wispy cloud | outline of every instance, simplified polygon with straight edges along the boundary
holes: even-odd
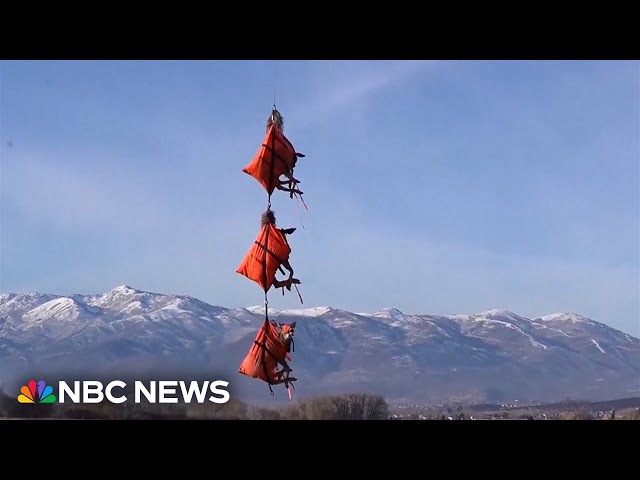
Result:
[[[537,316],[558,312],[573,311],[606,323],[637,336],[640,332],[638,317],[640,306],[637,293],[639,272],[637,268],[594,265],[573,261],[487,251],[477,247],[432,242],[414,233],[359,226],[346,227],[316,233],[300,241],[292,259],[313,304],[330,305],[357,311],[394,307],[409,313],[470,313],[496,308],[504,308],[527,316]]]
[[[2,158],[2,199],[5,212],[14,211],[43,225],[86,232],[119,233],[149,233],[176,225],[186,227],[195,223],[204,216],[213,215],[217,224],[235,218],[235,212],[250,208],[250,195],[238,198],[230,204],[225,198],[236,190],[233,185],[243,181],[250,185],[251,178],[240,172],[242,164],[230,162],[223,170],[233,169],[237,179],[232,184],[222,183],[212,190],[210,185],[218,179],[214,166],[220,160],[214,157],[210,163],[202,160],[210,155],[232,156],[234,151],[228,140],[217,148],[214,139],[206,151],[187,144],[185,156],[176,160],[181,166],[155,164],[155,168],[149,168],[148,160],[137,162],[133,156],[127,161],[126,155],[119,158],[86,150],[80,153],[68,151],[65,155],[15,149]]]
[[[150,194],[146,185],[141,185],[122,171],[114,171],[110,174],[104,173],[100,175],[83,173],[55,159],[27,155],[11,155],[11,163],[5,161],[3,168],[4,180],[2,193],[6,208],[11,208],[44,224],[54,224],[63,228],[122,230],[143,230],[154,225],[161,225],[169,205],[163,205],[163,199]]]
[[[346,63],[337,62],[334,67],[339,70],[343,67],[351,69],[333,77],[325,74],[320,80],[316,80],[317,90],[313,90],[312,97],[303,98],[302,107],[295,106],[291,110],[291,116],[299,119],[298,126],[302,127],[325,120],[329,116],[340,110],[351,106],[357,102],[371,98],[388,88],[397,87],[413,77],[422,73],[435,66],[438,62],[421,60],[417,61],[400,61],[378,62],[372,64],[364,63]]]

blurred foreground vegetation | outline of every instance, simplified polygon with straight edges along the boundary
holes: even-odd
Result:
[[[0,418],[52,418],[75,419],[170,419],[271,420],[385,420],[390,418],[389,407],[383,396],[358,393],[318,397],[306,400],[298,400],[289,405],[278,407],[267,407],[250,405],[238,400],[232,399],[225,404],[204,403],[184,404],[112,404],[107,402],[96,404],[20,404],[15,397],[10,396],[0,390]]]
[[[490,405],[465,407],[459,406],[430,406],[390,407],[383,396],[363,393],[320,396],[304,400],[300,399],[281,406],[259,406],[232,399],[225,404],[204,403],[182,404],[112,404],[107,402],[96,404],[19,404],[15,396],[11,396],[0,390],[0,418],[96,419],[115,420],[263,420],[481,420],[536,420],[540,419],[557,420],[640,420],[640,399],[621,400],[612,402],[538,405],[530,407],[503,409],[494,409]]]

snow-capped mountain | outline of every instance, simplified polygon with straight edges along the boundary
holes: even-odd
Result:
[[[407,315],[394,308],[371,313],[354,313],[327,307],[278,311],[269,309],[269,317],[281,322],[297,322],[292,367],[297,378],[296,390],[302,395],[363,391],[383,393],[388,399],[420,402],[449,400],[494,401],[515,399],[554,400],[569,397],[600,399],[637,395],[640,389],[640,339],[574,313],[560,313],[531,319],[506,311],[496,310],[466,315]],[[0,294],[0,383],[23,381],[26,375],[74,376],[79,379],[156,376],[173,377],[187,375],[229,380],[232,393],[249,401],[269,397],[266,384],[239,374],[238,369],[264,319],[264,306],[235,309],[213,306],[192,297],[145,292],[123,285],[102,294],[63,296],[30,292]]]

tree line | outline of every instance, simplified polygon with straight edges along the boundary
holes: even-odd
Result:
[[[278,407],[270,407],[251,405],[235,398],[224,404],[189,404],[185,405],[167,404],[122,404],[118,405],[109,403],[64,405],[58,404],[21,404],[13,397],[0,390],[0,418],[52,418],[75,419],[176,419],[273,420],[386,420],[390,418],[389,406],[384,397],[380,395],[361,393],[319,396]]]

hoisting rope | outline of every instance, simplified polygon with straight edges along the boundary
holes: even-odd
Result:
[[[262,145],[271,151],[271,160],[269,180],[267,191],[267,223],[262,227],[267,227],[264,241],[264,245],[257,244],[263,248],[262,264],[264,293],[265,318],[263,326],[263,333],[261,341],[254,342],[261,347],[261,361],[269,388],[272,396],[274,395],[270,373],[267,368],[266,355],[268,353],[275,359],[277,363],[281,363],[267,347],[267,340],[270,329],[270,325],[268,309],[268,290],[272,279],[268,278],[267,259],[269,254],[273,254],[269,249],[269,235],[271,228],[270,221],[271,199],[272,193],[276,186],[278,186],[273,184],[279,180],[273,178],[276,158],[280,156],[275,148],[276,134],[281,133],[282,122],[282,118],[276,107],[277,81],[277,63],[274,66],[274,88],[273,105],[270,120],[267,131],[272,130],[271,141],[271,145]],[[289,398],[291,399],[290,383],[288,380],[288,369],[286,368],[282,373],[286,375],[284,383],[289,393]],[[299,198],[308,210],[302,196],[295,192],[295,185],[290,185],[292,195],[296,195],[296,201]],[[294,285],[302,303],[302,297],[296,285]]]
[[[265,311],[265,319],[263,327],[264,334],[262,342],[261,359],[270,392],[273,397],[274,393],[271,385],[270,376],[267,368],[265,356],[268,350],[266,344],[267,333],[269,328],[268,305],[268,285],[269,280],[267,276],[267,256],[269,252],[269,236],[270,228],[267,228],[265,237],[262,262],[263,270],[263,276]],[[271,136],[271,160],[269,180],[269,185],[267,201],[267,211],[271,211],[271,196],[273,177],[273,173],[275,162],[275,135]],[[269,128],[277,128],[275,114],[276,110],[275,99],[275,81],[274,83],[274,102],[271,117],[271,125]],[[269,352],[272,356],[274,355]]]

